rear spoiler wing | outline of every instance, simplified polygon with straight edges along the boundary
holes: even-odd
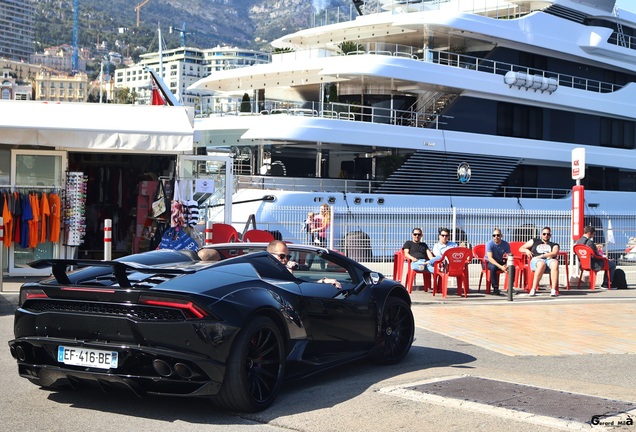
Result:
[[[51,267],[52,273],[58,284],[71,284],[70,280],[68,276],[68,267],[71,266],[85,267],[89,266],[100,267],[110,267],[120,287],[125,288],[133,287],[127,275],[128,270],[144,273],[183,274],[191,274],[196,272],[196,269],[186,268],[172,268],[149,266],[133,262],[91,260],[87,259],[42,259],[27,263],[31,268],[42,269]]]

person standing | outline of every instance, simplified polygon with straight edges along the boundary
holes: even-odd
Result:
[[[422,241],[422,231],[419,227],[412,230],[412,240],[407,240],[402,247],[405,258],[409,260],[412,269],[421,271],[426,270],[426,265],[429,260],[433,258],[433,254],[426,243]]]
[[[307,213],[307,217],[303,224],[302,231],[306,232],[306,240],[307,244],[314,245],[314,240],[315,234],[311,232],[315,226],[315,213],[311,211]]]
[[[438,242],[434,244],[432,252],[434,256],[427,265],[428,272],[434,273],[434,263],[442,259],[442,255],[446,250],[451,248],[458,247],[457,243],[453,241],[450,241],[450,230],[447,228],[440,228],[438,232]]]
[[[490,281],[493,295],[500,295],[498,271],[506,273],[507,271],[506,260],[511,251],[509,243],[502,238],[502,233],[499,228],[495,228],[492,235],[493,239],[486,244],[486,256],[488,263],[488,269],[490,273]]]
[[[319,214],[314,216],[314,225],[311,232],[314,237],[314,243],[322,247],[327,247],[327,231],[329,227],[330,223],[330,210],[328,204],[325,203],[320,206]]]
[[[557,292],[559,263],[557,257],[559,250],[559,245],[551,241],[551,229],[548,227],[543,227],[540,238],[531,239],[519,248],[520,253],[524,254],[531,259],[530,263],[530,267],[534,274],[531,291],[528,296],[535,296],[538,289],[539,283],[546,269],[549,268],[551,277],[551,296],[554,297],[558,296]]]
[[[599,258],[592,258],[592,270],[598,271],[603,268],[604,258],[601,251],[598,250],[597,246],[593,240],[596,230],[593,226],[585,226],[583,236],[576,241],[576,244],[582,244],[590,247]],[[614,278],[614,273],[616,269],[616,261],[608,259],[610,278],[611,282]],[[604,271],[604,278],[601,287],[606,289],[608,286],[607,273]]]

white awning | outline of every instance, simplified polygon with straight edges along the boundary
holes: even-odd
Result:
[[[30,101],[10,101],[0,100],[0,144],[45,146],[60,149],[79,149],[146,151],[175,153],[193,151],[193,109],[189,107],[82,103],[65,103]]]

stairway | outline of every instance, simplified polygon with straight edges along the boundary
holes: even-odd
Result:
[[[445,153],[437,151],[417,151],[374,192],[381,193],[404,194],[441,195],[485,196],[495,196],[500,187],[519,164],[520,159],[491,156],[457,153]],[[462,183],[458,180],[457,169],[462,163],[467,163],[471,169],[471,179],[466,183]]]

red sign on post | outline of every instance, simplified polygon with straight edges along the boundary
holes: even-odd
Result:
[[[574,241],[578,240],[583,234],[584,224],[584,187],[581,185],[575,185],[572,189],[572,236]]]
[[[582,180],[585,176],[585,164],[586,166],[585,157],[585,148],[576,148],[572,150],[572,180]]]

